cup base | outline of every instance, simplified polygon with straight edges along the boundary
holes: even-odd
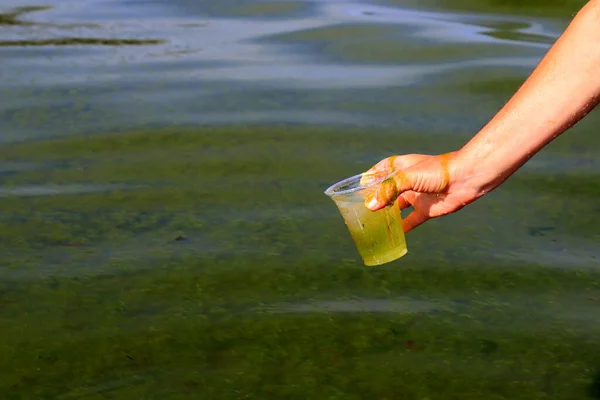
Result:
[[[401,247],[392,249],[384,253],[380,253],[373,255],[363,256],[363,261],[366,266],[375,266],[385,264],[400,258],[407,254],[408,250],[406,246]]]

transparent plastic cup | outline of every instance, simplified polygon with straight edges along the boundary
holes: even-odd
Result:
[[[336,204],[352,237],[358,251],[365,265],[370,266],[379,265],[393,261],[407,254],[407,247],[403,230],[401,214],[398,206],[394,203],[376,211],[372,211],[365,206],[365,199],[376,191],[379,184],[390,178],[391,173],[376,179],[371,179],[367,184],[361,184],[362,173],[340,181],[328,188],[325,192]]]

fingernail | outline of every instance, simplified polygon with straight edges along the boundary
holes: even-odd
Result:
[[[376,197],[377,196],[373,196],[367,203],[367,208],[372,209],[374,209],[378,207],[379,202]]]
[[[370,170],[368,171],[363,173],[360,180],[360,184],[363,185],[367,185],[373,178],[374,172]]]

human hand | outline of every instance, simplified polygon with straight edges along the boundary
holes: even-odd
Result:
[[[429,219],[455,212],[497,187],[546,145],[578,122],[600,103],[600,75],[597,70],[600,63],[600,23],[600,0],[590,0],[576,15],[565,31],[553,45],[521,87],[492,119],[460,151],[436,156],[414,154],[387,158],[379,162],[364,175],[365,180],[376,179],[395,167],[393,178],[378,184],[375,193],[366,199],[365,204],[370,210],[377,210],[396,200],[400,209],[413,205],[414,211],[404,219],[404,231],[408,232]]]
[[[449,214],[459,210],[484,194],[470,183],[468,170],[461,166],[460,158],[457,152],[434,156],[415,154],[389,157],[380,161],[365,173],[361,183],[365,183],[370,179],[379,177],[387,172],[396,170],[391,179],[382,182],[374,193],[365,200],[365,206],[374,211],[380,209],[395,201],[401,210],[411,206],[415,209],[403,220],[403,228],[406,233],[432,218]]]

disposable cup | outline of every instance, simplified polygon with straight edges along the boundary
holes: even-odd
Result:
[[[383,182],[390,178],[391,173],[376,179],[369,179],[367,184],[361,184],[362,173],[343,180],[329,187],[325,192],[335,203],[339,210],[352,237],[356,247],[365,265],[370,266],[379,265],[393,261],[405,255],[407,251],[405,237],[402,227],[402,218],[398,205],[393,203],[377,211],[372,211],[365,206],[365,200],[377,190]]]

